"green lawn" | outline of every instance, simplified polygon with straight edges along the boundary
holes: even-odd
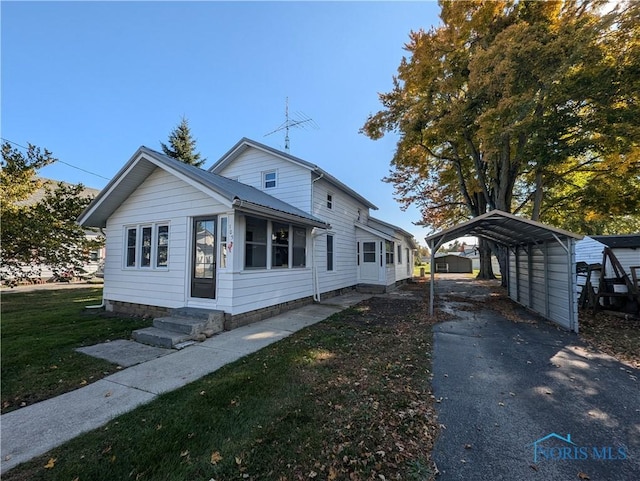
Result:
[[[58,290],[2,294],[1,338],[2,413],[64,393],[95,381],[117,370],[115,365],[74,351],[75,348],[114,339],[129,338],[132,330],[150,325],[151,321],[142,319],[105,317],[98,311],[84,312],[84,306],[100,304],[102,292],[101,288]]]
[[[103,427],[73,440],[45,455],[15,468],[2,476],[5,481],[28,480],[219,480],[239,479],[277,481],[305,479],[342,480],[386,479],[423,480],[434,479],[430,453],[438,429],[429,388],[431,333],[422,302],[374,298],[220,369],[216,372],[118,418]]]
[[[424,269],[425,275],[425,276],[429,276],[430,272],[430,263],[429,263],[418,266],[414,266],[413,272],[413,276],[416,277],[420,277],[421,269]]]

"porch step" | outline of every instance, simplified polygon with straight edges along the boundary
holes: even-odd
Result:
[[[170,349],[184,342],[192,340],[192,336],[189,334],[175,332],[157,328],[158,327],[150,327],[148,328],[140,329],[133,332],[132,335],[133,340],[140,343],[158,347],[168,348]]]
[[[220,311],[184,307],[186,308],[173,309],[168,317],[156,318],[153,322],[153,327],[137,330],[132,333],[132,338],[137,342],[154,346],[169,348],[180,348],[190,341],[201,340],[224,329],[224,312]]]

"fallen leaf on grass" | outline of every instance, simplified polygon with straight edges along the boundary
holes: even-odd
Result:
[[[217,451],[216,451],[212,453],[211,456],[210,460],[211,464],[215,465],[223,459],[219,452]]]
[[[55,461],[56,463],[57,458],[50,458],[46,465],[43,467],[46,469],[52,469],[55,465]]]

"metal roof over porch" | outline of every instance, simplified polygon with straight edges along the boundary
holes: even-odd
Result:
[[[525,303],[521,302],[519,291],[515,296],[511,291],[511,283],[509,295],[512,299],[534,310],[543,316],[572,330],[577,331],[577,308],[572,308],[577,296],[575,269],[575,258],[574,243],[583,236],[498,210],[493,210],[468,221],[426,237],[425,240],[431,250],[430,314],[433,315],[435,278],[434,265],[436,251],[445,243],[463,236],[475,236],[490,240],[507,247],[513,254],[509,260],[509,270],[513,270],[517,279],[526,276],[528,283],[534,284],[539,279],[531,273],[532,254],[530,246],[537,247],[546,246],[558,243],[565,253],[562,269],[566,269],[566,284],[567,302],[571,304],[568,309],[570,319],[555,319],[550,316],[549,299],[532,299],[532,294],[543,292],[549,297],[548,260],[546,254],[537,256],[535,262],[545,264],[541,266],[544,276],[545,286],[534,288],[527,283],[528,291]],[[521,262],[522,252],[526,253],[529,262]],[[545,305],[544,309],[538,308],[541,303]],[[501,273],[508,276],[510,273]],[[515,290],[519,289],[518,283]]]

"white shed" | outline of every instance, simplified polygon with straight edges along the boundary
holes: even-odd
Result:
[[[444,243],[466,235],[471,235],[491,240],[508,248],[508,263],[507,282],[509,298],[569,330],[578,332],[578,318],[576,277],[575,244],[582,236],[497,210],[493,210],[466,222],[427,237],[426,241],[433,254]],[[433,314],[434,286],[434,269],[431,271],[431,296],[430,313]],[[434,265],[434,257],[430,265]]]
[[[576,261],[588,264],[593,264],[602,263],[603,259],[603,252],[605,247],[609,247],[624,269],[627,275],[631,276],[631,267],[636,266],[640,266],[640,233],[636,234],[620,235],[602,235],[586,236],[576,244]],[[611,276],[612,272],[608,270],[605,275]]]

